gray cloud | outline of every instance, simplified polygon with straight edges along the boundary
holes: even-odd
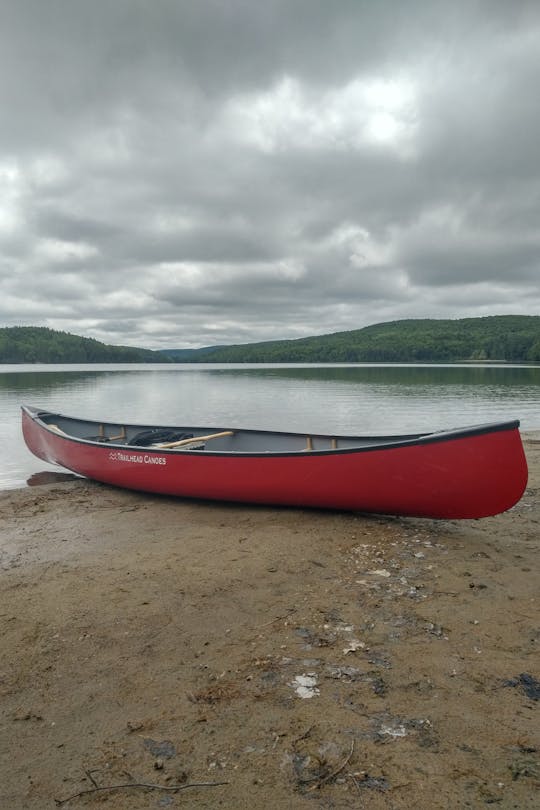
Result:
[[[540,190],[537,145],[540,140],[540,109],[536,103],[539,66],[540,8],[537,3],[484,0],[468,5],[431,0],[389,1],[273,0],[269,3],[163,0],[150,3],[132,0],[19,0],[0,9],[0,324],[42,324],[117,343],[155,347],[201,345],[298,336],[355,328],[379,321],[408,317],[458,317],[512,312],[537,314],[540,304]]]

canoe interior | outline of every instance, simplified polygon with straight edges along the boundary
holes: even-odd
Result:
[[[410,444],[427,443],[446,440],[450,438],[519,427],[519,421],[476,426],[469,428],[423,433],[380,436],[348,436],[238,429],[227,426],[203,426],[177,425],[163,426],[84,420],[23,406],[31,417],[48,428],[81,442],[106,443],[121,446],[129,445],[139,433],[161,428],[186,434],[195,438],[230,431],[232,435],[217,437],[207,441],[169,449],[165,452],[188,451],[193,452],[239,454],[290,454],[303,453],[307,450],[316,453],[336,453],[398,446]],[[141,446],[153,447],[152,442]]]

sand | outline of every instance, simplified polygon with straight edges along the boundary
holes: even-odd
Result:
[[[1,660],[0,807],[10,810],[52,808],[329,808],[476,808],[493,803],[501,808],[533,808],[539,805],[538,586],[540,443],[532,437],[525,443],[530,469],[529,487],[521,502],[506,514],[478,521],[442,522],[339,513],[184,501],[122,491],[83,480],[70,480],[0,494],[0,586]]]

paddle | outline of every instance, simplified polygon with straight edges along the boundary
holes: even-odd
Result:
[[[168,443],[162,443],[154,445],[156,447],[162,449],[168,449],[187,445],[193,443],[212,440],[212,439],[234,435],[234,431],[229,430],[203,436],[195,436],[190,438]]]

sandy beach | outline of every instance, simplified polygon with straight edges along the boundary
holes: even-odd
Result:
[[[1,658],[0,807],[10,810],[101,807],[135,810],[142,808],[367,808],[375,810],[496,807],[524,810],[540,803],[538,552],[540,533],[540,436],[525,436],[530,485],[520,503],[504,515],[478,521],[449,522],[175,500],[114,489],[79,479],[0,493],[0,586]]]

